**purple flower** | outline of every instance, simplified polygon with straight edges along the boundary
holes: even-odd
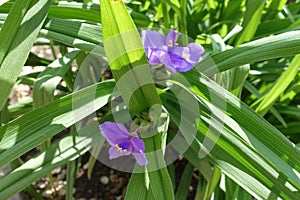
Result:
[[[199,44],[195,43],[191,43],[186,47],[179,46],[176,42],[176,36],[180,35],[176,28],[169,32],[166,38],[160,33],[156,31],[152,31],[146,30],[142,32],[142,38],[146,54],[148,58],[151,65],[155,65],[161,63],[162,63],[167,67],[174,73],[177,71],[181,72],[185,72],[193,68],[194,66],[199,60],[204,51],[203,47]]]
[[[110,122],[104,122],[104,123],[99,125],[99,126],[101,133],[106,139],[111,146],[109,150],[109,159],[112,159],[117,158],[121,156],[128,155],[132,154],[135,158],[136,159],[138,164],[144,166],[142,165],[147,165],[148,162],[146,157],[144,153],[145,147],[143,142],[139,137],[134,135],[130,135],[129,131],[127,130],[123,124],[116,123]]]

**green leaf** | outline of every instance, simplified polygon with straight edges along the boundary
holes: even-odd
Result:
[[[54,62],[47,66],[47,67],[44,71],[40,73],[36,80],[34,84],[33,91],[33,106],[36,108],[45,104],[52,102],[54,98],[54,91],[62,79],[62,78],[69,69],[74,59],[80,51],[72,51],[72,52],[65,55],[63,57],[56,60]]]
[[[291,56],[295,55],[300,53],[300,31],[292,31],[281,34],[264,38],[247,43],[235,48],[224,51],[211,56],[212,57],[207,57],[196,65],[194,69],[185,74],[198,73],[197,71],[203,72],[205,75],[210,76],[216,73],[220,72],[240,66],[253,63],[260,61]]]
[[[166,199],[171,200],[175,199],[174,196],[174,191],[172,185],[171,179],[169,175],[166,167],[155,171],[149,172],[150,184],[150,188],[153,194],[155,200],[156,199]]]
[[[239,10],[240,11],[243,6],[242,5],[244,4],[245,0],[236,0],[234,1],[228,1],[228,3],[226,7],[223,11],[222,16],[223,14],[222,19],[235,19],[236,21],[236,17]]]
[[[126,195],[126,199],[130,199],[138,193],[144,193],[148,196],[153,195],[154,199],[174,199],[174,191],[170,176],[169,175],[164,158],[164,151],[166,147],[166,142],[165,138],[167,134],[169,122],[169,118],[168,116],[156,119],[154,123],[158,123],[158,130],[161,131],[157,133],[153,133],[153,128],[150,129],[151,132],[149,133],[149,130],[142,131],[142,134],[153,134],[153,137],[144,139],[145,143],[145,150],[149,164],[145,167],[147,172],[143,175],[145,179],[144,181],[145,185],[144,187],[139,187],[137,191],[136,185],[131,182],[129,183],[128,188]],[[141,171],[141,168],[137,166],[133,172],[131,179],[139,179],[141,175],[135,172]]]
[[[73,190],[76,177],[76,160],[72,160],[67,163],[67,172],[66,179],[67,183],[66,196],[66,200],[72,200],[73,198],[73,194],[74,190]]]
[[[0,2],[0,6],[1,6],[10,0],[1,0]]]
[[[205,188],[205,183],[203,177],[202,178],[201,174],[199,174],[199,179],[197,184],[197,188],[196,192],[195,199],[202,199],[203,197],[204,192]]]
[[[236,199],[251,200],[254,198],[248,193],[244,190],[237,184],[228,177],[224,176],[225,180],[225,184],[226,188],[225,189],[226,191],[225,196],[226,194],[226,199],[230,200],[231,199]]]
[[[0,126],[1,126],[9,122],[10,119],[9,118],[8,102],[9,101],[6,101],[1,111],[0,112]]]
[[[252,84],[246,81],[244,84],[245,88],[249,91],[257,97],[255,98],[261,98],[262,96],[259,92],[255,87],[251,85]],[[270,111],[282,124],[282,125],[286,127],[287,126],[285,121],[278,111],[273,107],[272,108],[271,106]]]
[[[272,19],[276,17],[276,13],[277,15],[279,11],[280,12],[287,2],[287,0],[271,0],[269,3],[269,5],[268,10],[267,10],[265,19]]]
[[[43,142],[57,134],[66,128],[72,125],[83,118],[91,114],[90,111],[85,109],[90,105],[94,106],[94,111],[105,105],[109,100],[115,85],[113,81],[106,81],[83,89],[54,101],[51,103],[38,108],[24,115],[0,128],[0,167],[8,163],[22,155]],[[93,95],[95,96],[95,100],[88,102],[84,101],[81,106],[80,99],[87,99]],[[72,103],[76,102],[76,108],[73,108]],[[81,116],[77,116],[79,112]]]
[[[300,25],[299,16],[298,17],[297,16],[298,20],[296,23],[291,22],[291,20],[287,18],[282,19],[278,19],[268,20],[260,24],[258,28],[255,36],[256,38],[260,38],[266,36],[268,36],[274,34],[278,34],[286,32],[295,30],[299,30]]]
[[[49,12],[49,17],[59,18],[64,19],[74,19],[85,20],[93,22],[97,22],[99,23],[101,19],[100,14],[100,8],[99,4],[86,4],[75,2],[60,2],[56,5],[51,5]]]
[[[155,199],[153,195],[153,194],[152,190],[148,190],[145,185],[145,174],[143,173],[139,174],[134,174],[132,175],[128,184],[127,190],[126,193],[125,200],[140,199],[146,199],[152,200],[150,199]],[[131,186],[132,184],[132,188]]]
[[[100,57],[103,57],[105,54],[104,49],[100,46],[103,46],[101,33],[102,29],[100,25],[93,25],[85,23],[75,21],[71,21],[63,19],[56,19],[47,19],[43,27],[40,32],[40,36],[48,38],[66,45],[70,46],[95,54]]]
[[[72,21],[63,19],[51,18],[47,18],[42,28],[41,34],[42,33],[43,34],[48,32],[53,33],[62,34],[62,35],[71,37],[75,39],[79,39],[90,43],[103,45],[102,42],[101,25],[94,25],[86,23],[76,21]],[[65,42],[63,38],[58,41],[62,40],[62,42]]]
[[[99,12],[100,8],[99,9],[99,4],[86,4],[75,2],[68,2],[64,1],[66,2],[60,2],[57,4],[52,4],[49,10],[48,17],[52,17],[64,19],[72,19],[85,20],[93,22],[100,22],[100,16]],[[0,7],[0,12],[3,13],[8,13],[11,8],[14,4],[14,2],[8,2],[6,3]]]
[[[176,200],[183,200],[187,199],[188,194],[190,189],[191,179],[192,181],[193,172],[194,168],[192,164],[188,163],[187,164],[183,172],[182,177],[179,183],[179,185],[176,192]]]
[[[101,11],[103,31],[103,37],[106,54],[117,85],[122,96],[126,104],[129,108],[129,110],[138,115],[143,111],[144,111],[152,105],[161,103],[155,89],[151,75],[149,66],[139,34],[122,1],[119,0],[115,1],[105,0],[101,2]]]
[[[218,185],[219,181],[220,183],[221,174],[222,176],[221,170],[217,167],[215,165],[213,172],[213,174],[206,187],[205,193],[204,195],[204,199],[209,199],[212,195],[214,191]]]
[[[89,150],[92,145],[96,142],[99,137],[99,132],[94,132],[95,129],[91,129],[89,124],[89,126],[85,127],[84,133],[87,134],[80,136],[68,136],[60,140],[54,144],[48,149],[44,152],[32,158],[25,163],[21,166],[10,173],[0,180],[0,190],[1,198],[6,199],[10,197],[14,194],[23,189],[31,183],[43,177],[52,170],[69,162],[75,159]],[[96,126],[99,124],[94,122]]]
[[[23,101],[21,101],[18,103],[11,105],[8,106],[9,113],[9,117],[12,118],[23,114],[27,112],[32,110],[32,98],[29,98]]]
[[[286,107],[278,107],[278,111],[282,114],[288,115],[289,116],[295,119],[300,120],[300,108],[298,107],[288,106],[284,106]]]
[[[180,8],[180,4],[178,0],[165,0],[165,2],[167,2],[170,6],[177,14],[179,17],[181,12]]]
[[[0,57],[0,85],[2,85],[0,89],[0,110],[8,96],[20,73],[22,68],[25,63],[30,52],[32,46],[34,42],[47,15],[50,6],[51,0],[31,0],[25,1],[21,0],[17,0],[14,5],[11,9],[6,21],[1,29],[0,34],[0,50],[1,48]]]
[[[286,71],[285,71],[277,81],[269,92],[260,99],[257,101],[260,102],[260,103],[256,109],[256,113],[257,112],[262,115],[265,115],[273,104],[274,104],[279,97],[287,88],[296,76],[298,74],[300,59],[300,55],[296,55],[293,59]]]
[[[196,95],[190,91],[191,95],[195,96],[198,100],[202,112],[198,115],[201,119],[197,126],[199,131],[196,136],[199,141],[198,146],[205,150],[206,146],[202,145],[216,144],[208,152],[211,159],[223,172],[256,197],[264,199],[280,197],[284,199],[295,199],[300,198],[300,194],[294,191],[299,191],[300,187],[300,183],[298,175],[300,171],[300,162],[298,158],[300,155],[300,151],[276,129],[237,98],[213,82],[202,76],[198,77],[188,77],[189,81],[197,86],[198,90],[193,90]],[[180,113],[176,112],[178,105],[171,103],[173,96],[166,97],[163,96],[162,100],[171,117],[177,125],[180,121]],[[212,115],[210,109],[215,108],[219,108],[218,115]],[[194,113],[194,107],[186,106],[192,116]],[[194,121],[185,121],[189,127],[194,126]],[[189,90],[181,84],[177,85],[188,92]],[[190,135],[190,131],[183,132],[185,136]],[[191,145],[197,153],[197,146]],[[225,111],[223,106],[224,102],[227,105]],[[213,97],[213,106],[209,101]],[[222,116],[222,109],[227,115]],[[205,137],[207,141],[203,143]],[[191,105],[187,103],[185,105]]]
[[[101,21],[100,10],[100,5],[95,3],[91,3],[89,4],[71,1],[71,2],[64,1],[60,1],[56,4],[52,4],[49,10],[48,17],[54,18],[67,19],[73,19],[82,20],[94,23],[100,23]],[[128,8],[127,8],[131,16],[136,24],[142,27],[147,27],[151,21],[150,21],[149,17],[146,16],[132,9]],[[10,2],[3,4],[2,6],[0,2],[0,13],[8,13],[14,3]]]
[[[123,98],[130,111],[131,111],[137,115],[156,104],[161,104],[152,79],[148,63],[140,37],[132,20],[128,14],[122,1],[117,1],[103,0],[101,5],[101,9],[103,32],[103,40],[106,53],[111,69],[116,80],[116,83]],[[153,157],[147,157],[149,163],[147,167],[152,171],[141,175],[134,173],[128,187],[126,199],[128,199],[137,192],[135,182],[136,180],[140,180],[142,175],[144,176],[146,185],[138,188],[142,198],[149,198],[153,194],[154,198],[174,199],[172,184],[167,170],[164,164],[162,152],[161,151]],[[151,133],[156,136],[144,139],[146,152],[154,152],[157,150],[162,149],[163,142],[162,135]],[[150,184],[149,191],[147,188],[150,180]]]
[[[250,65],[248,64],[241,66],[225,71],[221,73],[222,83],[221,85],[226,89],[236,96],[240,98],[241,94],[243,88],[243,84],[247,77],[250,70]]]
[[[230,69],[220,73],[217,78],[217,82],[221,85],[227,90],[234,94],[235,96],[240,97],[241,92],[243,87],[243,84],[247,77],[250,69],[250,64],[245,64],[247,65],[240,66],[236,68]],[[221,52],[227,49],[224,41],[218,34],[215,34],[211,36],[211,37],[213,48],[213,52]]]
[[[300,125],[298,121],[294,121],[289,123],[285,126],[276,126],[276,128],[277,128],[281,131],[286,135],[291,136],[295,135],[295,137],[299,136]]]
[[[249,42],[252,38],[254,36],[259,24],[260,24],[260,20],[262,15],[262,13],[266,0],[248,0],[247,2],[246,11],[244,15],[244,20],[242,24],[243,29],[237,40],[236,45],[237,46],[245,42]]]

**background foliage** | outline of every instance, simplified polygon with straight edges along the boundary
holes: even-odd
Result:
[[[181,199],[186,199],[189,192],[189,185],[193,176],[197,176],[197,190],[194,199],[279,199],[300,199],[300,122],[300,81],[300,0],[274,0],[172,0],[118,1],[100,0],[100,6],[98,1],[20,0],[12,1],[0,1],[0,102],[1,116],[0,139],[0,167],[10,164],[13,170],[0,180],[0,199],[6,199],[23,189],[35,199],[43,199],[41,195],[36,192],[31,183],[47,175],[51,178],[51,171],[57,167],[66,165],[68,174],[66,199],[72,199],[76,163],[80,162],[79,158],[93,146],[97,144],[93,152],[98,152],[103,141],[97,140],[99,133],[92,130],[83,130],[87,135],[78,134],[74,124],[96,111],[104,115],[99,122],[111,119],[110,103],[116,82],[112,79],[91,80],[88,87],[76,88],[75,80],[80,66],[91,52],[104,60],[109,59],[109,44],[104,43],[110,36],[138,28],[171,28],[176,27],[199,43],[203,45],[208,56],[198,63],[194,69],[181,75],[172,75],[169,81],[172,85],[169,90],[162,90],[152,85],[142,86],[127,105],[134,115],[138,115],[153,104],[161,102],[166,109],[170,118],[169,129],[161,132],[170,138],[177,132],[173,130],[181,123],[179,102],[186,99],[179,99],[171,91],[181,90],[186,96],[195,100],[199,105],[200,112],[195,117],[197,133],[191,146],[183,154],[188,161],[179,184],[175,183],[174,164],[148,173],[132,174],[128,187],[125,199]],[[129,52],[110,65],[116,81],[128,70],[147,62],[141,45],[139,52]],[[12,105],[8,99],[11,89],[19,84],[29,85],[33,91],[32,99]],[[165,141],[159,135],[144,142],[149,151],[166,147]],[[52,51],[53,60],[30,52],[32,48],[47,44]],[[205,139],[217,143],[205,158],[199,158],[198,154]],[[20,76],[20,71],[25,66],[45,66],[44,70]],[[74,99],[88,97],[92,95],[96,97],[79,105],[74,109]],[[41,147],[27,160],[22,160],[20,157],[36,147]],[[76,113],[83,111],[87,105],[96,105],[90,113],[85,111],[79,117]],[[211,114],[211,108],[225,114],[223,118]],[[89,162],[89,174],[93,169],[95,160],[92,156]],[[193,113],[194,108],[186,106],[186,113]],[[132,35],[131,41],[139,41],[139,35]],[[182,134],[188,137],[189,129],[182,129]],[[180,77],[188,81],[189,85],[180,83]],[[186,126],[192,126],[195,122],[186,120]],[[150,76],[150,70],[144,70],[145,76]],[[120,89],[121,96],[125,93],[126,89]],[[142,56],[140,63],[133,62]],[[61,55],[55,54],[58,48]],[[122,40],[119,46],[127,42]],[[60,137],[53,139],[58,133]]]

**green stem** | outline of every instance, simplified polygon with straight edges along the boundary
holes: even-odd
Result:
[[[165,0],[161,0],[162,8],[163,12],[164,22],[165,28],[166,28],[170,29],[170,18],[168,8],[167,2],[166,4]]]
[[[179,23],[179,31],[184,34],[182,35],[183,39],[182,38],[183,45],[187,45],[188,44],[187,29],[186,15],[187,5],[187,0],[182,0],[180,8]]]
[[[54,59],[57,59],[56,53],[55,52],[53,39],[50,39],[50,46],[52,54]]]
[[[8,102],[7,100],[2,108],[1,112],[0,113],[0,127],[5,124],[9,122],[9,115],[8,106]]]
[[[66,196],[66,200],[72,200],[73,198],[73,187],[75,182],[76,164],[76,160],[75,160],[68,162],[67,167],[67,179],[66,177],[67,183]]]

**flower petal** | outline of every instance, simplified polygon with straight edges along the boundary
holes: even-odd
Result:
[[[142,165],[147,165],[148,163],[147,159],[144,153],[145,148],[144,143],[140,138],[136,136],[132,136],[132,138],[130,140],[133,147],[133,151],[132,154],[135,158],[136,159],[138,164],[144,166]]]
[[[148,161],[144,153],[142,151],[139,153],[132,153],[135,158],[136,159],[138,164],[142,166],[149,164],[148,163]]]
[[[130,141],[132,145],[133,149],[132,152],[135,153],[140,153],[140,151],[144,152],[145,148],[144,143],[140,138],[136,136],[132,136],[130,139]]]
[[[166,38],[165,43],[168,47],[175,47],[176,45],[176,36],[182,34],[178,32],[177,29],[178,28],[174,28],[173,30],[169,32]]]
[[[132,153],[130,152],[120,152],[115,146],[111,146],[108,153],[109,153],[109,159],[114,159],[125,155],[129,155]]]
[[[190,57],[190,60],[197,63],[202,55],[203,55],[204,51],[204,48],[199,44],[195,43],[192,43],[188,44],[188,45]]]
[[[203,47],[199,44],[195,43],[190,43],[187,47],[177,46],[175,42],[176,42],[176,37],[182,33],[177,31],[177,28],[176,28],[169,32],[166,38],[160,33],[155,31],[143,31],[142,36],[146,54],[149,60],[149,64],[153,65],[158,64],[161,62],[175,74],[177,71],[184,72],[188,71],[193,68],[196,63],[199,62],[201,56],[203,55],[204,51]]]
[[[175,67],[175,70],[179,72],[185,72],[191,70],[194,66],[194,64],[190,64],[192,63],[185,61],[187,60],[178,60]]]
[[[188,47],[182,47],[180,46],[168,49],[168,57],[166,56],[160,58],[161,62],[165,64],[167,67],[180,72],[184,72],[188,71],[194,67],[194,66],[199,60],[204,51],[201,45],[199,45],[195,43],[190,43]]]
[[[110,145],[114,146],[120,142],[121,141],[129,138],[130,136],[129,132],[128,131],[123,124],[111,122],[105,122],[99,125],[99,126],[101,133],[106,139]]]
[[[185,72],[191,70],[193,68],[194,64],[192,64],[187,61],[183,59],[178,59],[174,65],[175,70],[179,72]]]
[[[188,62],[188,60],[184,58],[183,57],[182,55],[178,55],[179,53],[177,52],[175,53],[171,51],[169,52],[164,54],[160,57],[160,61],[167,67],[168,67],[175,75],[176,71],[183,72],[185,72],[193,68],[194,65],[192,63]]]
[[[171,58],[169,53],[164,51],[162,51],[159,58],[161,63],[162,63],[171,70],[171,72],[175,74],[176,72],[176,68],[175,70],[174,64]]]
[[[189,58],[191,57],[190,50],[188,47],[184,47],[178,46],[180,47],[173,48],[169,50],[170,52],[170,54],[176,54],[172,56],[174,56],[174,57],[178,56],[183,59],[187,61],[188,62],[193,63],[197,63],[193,61]]]
[[[146,50],[146,54],[148,58],[150,66],[151,65],[155,65],[159,64],[160,60],[159,59],[160,55],[160,51],[158,50],[156,50],[149,48],[144,49]]]
[[[145,48],[149,48],[158,49],[162,46],[165,45],[165,40],[164,36],[160,33],[156,31],[153,31],[146,30],[142,31],[142,39],[144,47]]]

